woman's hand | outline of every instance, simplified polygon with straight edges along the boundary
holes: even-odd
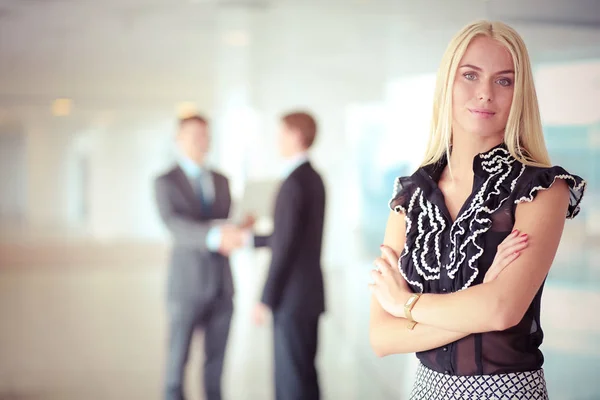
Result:
[[[383,309],[390,314],[396,317],[404,317],[404,305],[412,293],[407,283],[399,271],[398,263],[399,257],[392,249],[386,246],[381,246],[382,253],[382,257],[377,258],[374,263],[378,268],[370,272],[374,282],[368,285]],[[491,266],[484,277],[484,283],[491,282],[509,265],[518,258],[521,253],[528,245],[528,239],[527,234],[522,234],[518,230],[514,230],[498,247],[497,253]]]
[[[404,306],[411,294],[411,290],[403,277],[399,271],[398,262],[399,258],[395,251],[386,246],[381,246],[382,256],[377,258],[374,263],[378,268],[371,271],[371,275],[375,283],[369,284],[370,289],[383,309],[390,314],[396,317],[404,317]]]
[[[522,250],[526,248],[528,244],[528,238],[527,234],[522,234],[519,230],[515,229],[498,247],[497,253],[491,266],[488,270],[483,281],[485,283],[493,281],[507,266],[518,258]]]

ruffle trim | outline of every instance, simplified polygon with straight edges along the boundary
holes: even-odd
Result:
[[[541,171],[524,189],[522,194],[517,197],[515,204],[526,202],[532,202],[540,191],[549,190],[558,179],[564,180],[568,184],[570,191],[570,200],[566,215],[566,218],[571,219],[578,215],[580,211],[580,204],[586,188],[586,182],[578,176],[570,174],[561,167],[556,166]]]

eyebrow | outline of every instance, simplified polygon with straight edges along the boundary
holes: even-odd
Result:
[[[483,70],[479,67],[470,64],[466,64],[459,67],[460,68],[467,68],[474,69],[474,70],[482,72]],[[514,70],[510,69],[509,70],[505,70],[497,72],[496,75],[503,74],[514,74]]]

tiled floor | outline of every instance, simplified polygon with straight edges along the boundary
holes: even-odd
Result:
[[[0,271],[0,314],[2,323],[0,331],[0,399],[96,400],[119,399],[160,399],[165,332],[162,296],[165,271],[163,266],[119,265],[63,266],[43,265],[38,266],[3,267]],[[228,350],[224,380],[228,399],[268,399],[272,397],[271,327],[255,327],[250,323],[250,312],[261,278],[261,274],[238,262],[235,271],[237,286],[236,308]],[[323,392],[326,399],[362,399],[357,384],[369,384],[359,377],[361,372],[343,332],[337,327],[331,315],[326,315],[322,322],[319,364]],[[202,338],[200,333],[195,339],[188,369],[188,390],[191,399],[198,399]]]
[[[124,258],[129,262],[104,265],[94,262],[65,263],[56,266],[38,253],[38,265],[1,266],[0,271],[0,400],[19,399],[64,400],[159,400],[161,391],[165,330],[162,298],[165,269],[161,264],[150,265],[135,257]],[[368,346],[367,330],[368,294],[366,284],[368,267],[331,271],[326,274],[329,312],[323,319],[318,362],[324,400],[400,399],[408,390],[414,356],[400,356],[378,359],[372,355]],[[547,357],[546,374],[553,399],[564,400],[600,399],[600,381],[596,372],[600,356],[600,320],[596,311],[600,304],[600,292],[578,292],[549,282],[544,296],[545,348]],[[249,320],[250,311],[265,270],[256,266],[264,264],[265,254],[252,255],[241,253],[234,261],[234,273],[237,285],[236,308],[228,350],[224,380],[227,399],[260,400],[272,398],[271,332],[269,327],[254,327]],[[201,334],[195,340],[188,372],[188,391],[192,400],[199,400],[200,352]]]

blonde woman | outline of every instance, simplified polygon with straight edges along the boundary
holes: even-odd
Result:
[[[438,72],[430,139],[423,164],[412,176],[397,178],[381,257],[374,261],[378,268],[373,271],[370,335],[372,348],[379,355],[416,352],[420,363],[410,399],[548,399],[542,368],[543,356],[539,349],[543,336],[540,320],[540,303],[543,285],[559,244],[566,218],[576,217],[585,186],[582,179],[557,166],[552,167],[546,150],[528,53],[522,39],[513,29],[502,23],[482,21],[465,26],[454,38],[447,49]]]

